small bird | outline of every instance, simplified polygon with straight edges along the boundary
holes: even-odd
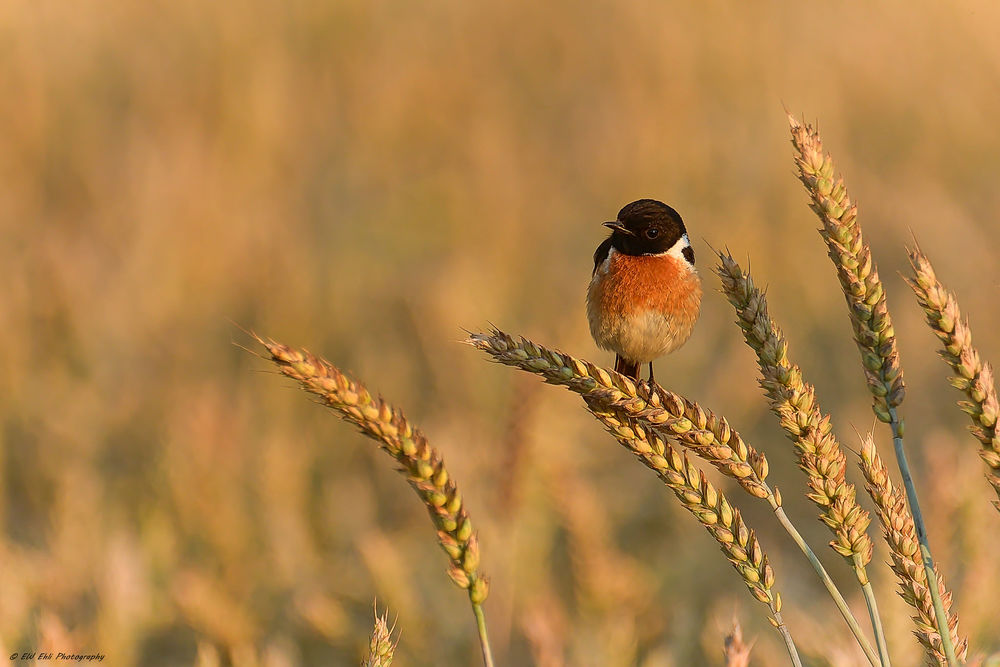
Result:
[[[702,292],[701,281],[694,266],[694,256],[683,221],[675,210],[662,202],[650,199],[639,199],[622,208],[615,221],[602,223],[613,231],[598,247],[594,255],[594,268],[587,296],[587,313],[591,333],[598,347],[616,353],[615,370],[638,381],[642,364],[649,362],[649,381],[653,381],[653,360],[677,349],[689,339],[699,314]]]

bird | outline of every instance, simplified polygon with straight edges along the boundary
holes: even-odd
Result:
[[[615,221],[601,223],[612,232],[598,247],[594,254],[594,266],[587,294],[587,313],[590,331],[598,347],[616,353],[614,370],[639,382],[642,364],[649,363],[649,382],[654,382],[652,361],[674,351],[689,340],[700,312],[702,292],[701,280],[694,266],[694,255],[683,219],[671,206],[653,199],[640,199],[623,206]]]

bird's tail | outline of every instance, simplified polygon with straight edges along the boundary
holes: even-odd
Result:
[[[615,371],[633,379],[633,380],[638,381],[640,372],[641,362],[633,362],[624,358],[619,355],[616,355],[615,366]]]

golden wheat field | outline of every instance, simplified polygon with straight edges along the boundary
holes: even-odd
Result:
[[[748,269],[824,412],[829,413],[875,549],[866,568],[894,666],[924,661],[858,461],[879,451],[898,490],[891,430],[876,419],[843,292],[796,165],[786,112],[817,127],[845,180],[881,277],[907,392],[898,409],[935,561],[946,580],[970,664],[991,665],[1000,649],[1000,519],[970,425],[914,291],[906,248],[916,239],[968,318],[981,359],[1000,364],[1000,39],[1000,6],[987,0],[945,3],[527,2],[300,0],[265,2],[5,0],[0,8],[0,657],[22,665],[69,664],[42,654],[99,655],[110,665],[278,667],[377,664],[396,641],[393,666],[482,665],[470,594],[489,577],[484,612],[496,665],[550,667],[746,665],[722,650],[737,619],[754,666],[790,664],[785,643],[768,621],[781,591],[781,615],[805,666],[869,665],[833,600],[752,482],[761,472],[873,642],[858,570],[827,543],[861,539],[847,518],[834,535],[820,520],[795,454],[758,383],[758,362],[715,269],[727,248],[739,265],[726,280],[737,292]],[[608,368],[614,361],[589,336],[584,301],[595,249],[621,205],[643,196],[667,201],[685,216],[705,290],[701,317],[690,343],[655,365],[664,393],[627,384],[553,350]],[[694,403],[725,417],[749,448],[742,454],[719,425],[707,451],[680,432],[663,438],[649,420],[691,418]],[[408,423],[359,394],[354,379],[399,408],[427,438],[409,439]],[[686,476],[671,447],[683,447],[705,478]],[[368,658],[374,603],[385,621]],[[381,438],[385,452],[321,402]],[[297,357],[302,347],[346,372],[347,380],[312,357]]]

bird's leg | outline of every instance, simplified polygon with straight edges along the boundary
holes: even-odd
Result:
[[[616,354],[615,371],[632,379],[637,382],[640,380],[641,370],[641,362],[632,362]]]
[[[652,361],[650,361],[649,364],[649,383],[652,384],[656,381],[654,381],[653,364]]]

